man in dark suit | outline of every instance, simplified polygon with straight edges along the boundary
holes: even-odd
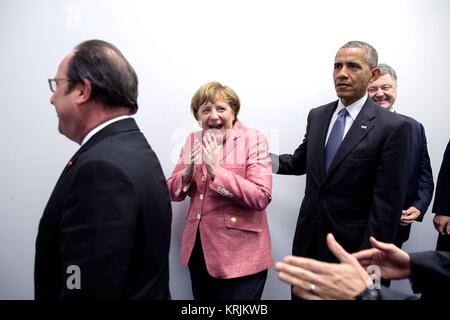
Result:
[[[430,203],[432,198],[434,186],[431,166],[427,146],[427,142],[424,129],[421,123],[412,118],[396,113],[400,116],[407,120],[410,124],[412,129],[412,133],[409,174],[408,184],[405,201],[403,207],[398,234],[394,242],[395,245],[401,248],[404,242],[408,240],[412,224],[416,221],[422,221]],[[378,106],[395,113],[394,106],[397,95],[397,75],[394,69],[386,64],[379,64],[380,76],[375,80],[369,84],[368,91],[369,96]]]
[[[59,132],[81,145],[62,173],[47,204],[40,222],[36,244],[35,271],[35,299],[170,299],[168,258],[170,242],[171,220],[171,205],[164,175],[157,157],[131,115],[137,112],[138,79],[134,70],[119,50],[109,43],[97,39],[81,43],[62,60],[54,79],[49,79],[50,89],[54,92],[50,101],[55,107],[59,120]]]
[[[293,254],[332,262],[336,259],[330,252],[325,241],[327,233],[332,232],[347,251],[353,252],[369,247],[369,236],[374,236],[386,241],[392,242],[396,236],[406,189],[409,147],[411,130],[408,122],[400,117],[377,106],[367,95],[367,88],[370,80],[376,79],[380,71],[377,67],[377,51],[367,43],[359,41],[351,41],[340,48],[336,55],[334,63],[334,80],[336,92],[339,100],[311,110],[308,116],[307,130],[303,142],[292,155],[286,154],[280,156],[272,155],[273,171],[279,174],[299,175],[306,174],[306,185],[305,194],[298,219],[293,244]]]
[[[450,252],[450,140],[444,154],[438,177],[432,212],[436,214],[433,221],[436,229],[439,233],[436,250],[442,250]]]
[[[373,248],[360,251],[351,255],[343,249],[330,233],[327,237],[327,243],[330,250],[336,257],[339,263],[329,263],[301,257],[285,257],[283,261],[276,264],[279,279],[293,286],[293,293],[300,298],[308,300],[354,299],[363,300],[384,300],[417,299],[417,297],[409,295],[377,285],[374,278],[368,274],[364,268],[376,266],[380,275],[388,279],[399,279],[410,278],[414,292],[419,293],[425,290],[434,292],[432,296],[427,296],[427,299],[450,299],[450,253],[439,251],[427,251],[411,253],[407,253],[394,245],[378,241],[374,238],[369,239]]]

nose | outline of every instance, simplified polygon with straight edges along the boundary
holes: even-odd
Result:
[[[50,98],[50,102],[53,106],[54,105],[54,92]]]
[[[216,110],[214,108],[211,112],[211,114],[210,118],[213,119],[218,119],[218,114]]]
[[[347,79],[348,77],[345,66],[341,68],[337,71],[337,75],[338,79]]]
[[[382,96],[384,96],[384,93],[382,89],[381,88],[377,88],[376,94],[375,95],[379,97]]]

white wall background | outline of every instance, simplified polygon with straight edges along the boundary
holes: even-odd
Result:
[[[436,177],[449,136],[450,66],[450,3],[446,0],[361,0],[269,1],[215,0],[107,1],[5,0],[0,3],[0,103],[0,145],[2,150],[0,160],[0,299],[33,299],[34,244],[39,220],[53,187],[65,164],[79,146],[57,133],[57,120],[54,108],[49,102],[50,94],[46,78],[53,77],[62,58],[77,44],[87,39],[98,38],[112,42],[123,52],[138,73],[140,80],[138,123],[158,155],[166,175],[170,175],[184,137],[197,126],[189,111],[190,98],[198,87],[206,81],[217,80],[234,88],[242,100],[241,120],[248,126],[262,129],[267,135],[273,152],[293,152],[304,136],[307,112],[312,108],[335,99],[332,77],[333,60],[338,47],[350,40],[363,40],[372,44],[379,52],[381,62],[389,63],[396,69],[399,77],[399,94],[397,110],[421,121],[426,129],[433,170]],[[273,200],[268,209],[269,213],[274,257],[277,262],[290,252],[295,224],[304,189],[305,177],[274,176]],[[189,274],[180,265],[178,254],[187,203],[174,203],[173,233],[171,251],[171,290],[174,299],[191,299]],[[422,223],[414,225],[411,240],[404,246],[408,250],[434,249],[436,237],[430,212]],[[271,269],[263,299],[289,299],[289,288],[276,279],[275,273]],[[409,291],[408,282],[394,283],[394,287]]]

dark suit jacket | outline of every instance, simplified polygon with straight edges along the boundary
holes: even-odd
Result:
[[[444,154],[442,163],[440,169],[437,182],[435,195],[432,212],[438,215],[450,216],[450,140]],[[450,251],[450,235],[443,235],[439,234],[438,242],[437,246],[437,250],[441,250]]]
[[[164,176],[157,157],[132,118],[112,123],[98,132],[80,148],[64,170],[51,195],[40,222],[36,245],[35,270],[35,299],[170,299],[168,258],[170,242],[171,222],[171,204]],[[80,268],[81,289],[68,289],[67,282],[73,273],[66,273],[72,264]]]
[[[398,114],[410,123],[412,130],[410,161],[408,185],[403,209],[407,209],[412,206],[413,206],[420,210],[421,214],[416,220],[421,222],[430,204],[432,198],[434,186],[431,166],[427,146],[427,142],[424,129],[421,123],[407,116]],[[398,246],[401,247],[404,242],[408,240],[411,228],[411,224],[407,226],[400,226],[397,238],[394,243]]]
[[[292,155],[280,155],[278,174],[306,174],[306,185],[305,194],[299,215],[293,245],[293,254],[334,262],[335,258],[328,249],[326,243],[326,234],[332,232],[337,240],[349,253],[370,247],[369,236],[373,236],[382,241],[393,242],[396,236],[406,191],[409,149],[411,136],[411,128],[407,121],[400,117],[375,105],[370,99],[367,100],[342,142],[327,172],[325,172],[324,150],[326,135],[331,117],[337,106],[337,101],[311,110],[308,116],[307,130],[303,142]],[[273,155],[274,170],[277,165],[277,157]]]
[[[421,296],[424,299],[441,299],[450,300],[450,252],[434,251],[423,251],[425,252],[410,253],[411,261],[411,273],[410,277],[414,292],[426,292],[426,295]]]

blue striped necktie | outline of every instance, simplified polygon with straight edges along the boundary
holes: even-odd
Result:
[[[325,149],[325,167],[327,171],[343,139],[346,119],[346,116],[349,114],[346,108],[344,108],[339,111],[338,116],[333,126],[328,139]]]

